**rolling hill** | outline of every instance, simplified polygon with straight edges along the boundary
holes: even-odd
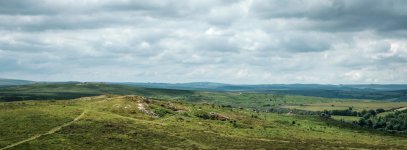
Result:
[[[217,83],[205,82],[197,82],[193,83],[176,83],[172,84],[168,83],[118,83],[121,84],[140,87],[150,88],[169,89],[189,90],[212,91],[235,92],[248,92],[271,93],[276,93],[293,95],[314,96],[318,97],[335,98],[367,99],[383,100],[394,101],[407,101],[407,85],[403,84],[365,84],[343,85],[334,85],[312,84],[275,84],[253,85],[238,85]]]
[[[50,101],[27,101],[0,103],[0,134],[0,148],[5,149],[132,149],[275,149],[407,149],[406,137],[388,134],[368,129],[355,127],[346,123],[314,116],[281,115],[281,114],[253,112],[251,109],[225,108],[219,105],[203,104],[194,104],[169,100],[158,100],[133,95],[125,96],[103,95],[94,97],[85,97],[72,100]]]
[[[10,79],[6,79],[0,78],[0,86],[8,86],[19,85],[23,85],[35,83],[34,81],[22,80]]]
[[[7,149],[70,149],[250,149],[406,149],[407,138],[404,130],[394,130],[386,127],[401,123],[392,121],[392,116],[404,116],[396,111],[407,108],[407,103],[390,101],[342,98],[331,98],[295,95],[284,93],[257,91],[225,91],[162,89],[129,85],[106,83],[76,82],[43,82],[29,84],[0,87],[0,150]],[[357,124],[365,116],[370,120],[377,121],[382,117],[386,117],[388,126],[377,129],[367,123],[364,127]],[[367,111],[376,113],[378,109],[384,109],[378,116],[366,116]],[[351,115],[345,113],[351,111]]]

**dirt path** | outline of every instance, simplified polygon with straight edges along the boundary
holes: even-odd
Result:
[[[45,133],[36,135],[26,139],[12,144],[2,148],[0,150],[3,150],[11,148],[19,145],[36,139],[42,136],[49,135],[54,133],[60,130],[64,127],[68,126],[77,121],[83,117],[87,111],[86,110],[81,113],[83,114],[81,114],[72,121],[66,123],[59,126],[53,128],[47,132]]]

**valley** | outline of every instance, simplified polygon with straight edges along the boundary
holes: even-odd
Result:
[[[0,146],[4,149],[56,149],[60,148],[69,149],[167,149],[172,148],[191,149],[259,149],[263,148],[274,149],[371,149],[407,149],[407,136],[404,132],[380,130],[370,127],[357,125],[364,116],[362,112],[381,108],[385,111],[376,114],[383,116],[394,113],[406,107],[407,103],[403,102],[315,97],[296,95],[282,95],[266,93],[238,92],[215,92],[160,89],[93,83],[83,84],[35,84],[12,86],[0,90],[1,96],[16,95],[15,100],[8,98],[7,102],[0,102]],[[351,115],[337,115],[352,107]],[[18,95],[25,95],[27,99],[22,100]],[[62,93],[71,93],[66,97]],[[329,117],[321,116],[325,112]]]

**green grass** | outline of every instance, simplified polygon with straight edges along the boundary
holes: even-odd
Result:
[[[393,102],[379,101],[375,101],[371,100],[373,101],[352,101],[332,102],[328,102],[318,103],[299,105],[293,105],[281,106],[284,108],[296,109],[312,111],[334,110],[344,110],[349,109],[350,106],[354,109],[352,110],[358,111],[374,109],[382,108],[386,110],[393,109],[391,108],[396,108],[407,107],[407,102]]]
[[[34,135],[46,132],[53,127],[60,125],[71,120],[76,116],[80,114],[80,111],[74,107],[67,107],[61,103],[56,104],[52,102],[30,102],[8,103],[0,103],[0,147],[3,147],[13,142],[16,142]]]
[[[350,122],[357,121],[361,118],[360,117],[354,116],[331,116],[331,118],[336,120],[341,121]]]
[[[274,94],[260,93],[251,93],[229,92],[197,92],[192,95],[188,95],[171,98],[174,99],[188,102],[205,103],[213,103],[215,104],[235,107],[256,108],[262,110],[266,110],[272,107],[279,106],[290,105],[311,104],[315,103],[352,101],[352,99],[323,98],[317,97],[300,96],[288,95],[283,96],[285,97],[274,98]]]
[[[30,100],[58,100],[71,99],[83,97],[88,96],[93,96],[113,94],[128,95],[134,94],[141,95],[149,97],[159,97],[168,99],[169,98],[185,95],[193,95],[194,91],[179,90],[161,89],[152,89],[113,84],[95,83],[55,83],[46,84],[48,83],[35,83],[37,84],[22,85],[18,86],[4,87],[0,87],[0,101],[7,101]]]
[[[343,110],[353,106],[355,110],[360,111],[364,109],[373,109],[382,108],[387,109],[403,107],[407,107],[407,102],[391,102],[381,101],[363,100],[315,97],[287,95],[281,97],[277,97],[273,94],[264,93],[232,92],[212,92],[194,91],[180,90],[158,89],[153,89],[111,84],[95,83],[63,83],[59,84],[34,84],[8,87],[4,88],[0,88],[0,100],[7,101],[33,99],[31,100],[52,99],[56,100],[77,98],[87,96],[107,95],[111,94],[126,95],[134,94],[163,100],[173,100],[196,103],[208,103],[233,107],[254,108],[258,110],[266,111],[272,108],[278,107],[313,111],[332,110]]]
[[[336,148],[403,149],[407,149],[407,138],[402,136],[383,133],[372,130],[354,127],[349,124],[330,119],[326,120],[313,116],[282,115],[270,113],[255,113],[249,109],[223,108],[219,105],[192,103],[174,100],[153,100],[146,102],[146,107],[156,110],[165,110],[165,115],[159,118],[153,118],[138,110],[138,100],[142,101],[141,96],[131,100],[124,96],[97,96],[99,97],[80,98],[75,100],[47,101],[29,101],[5,103],[1,103],[0,116],[1,122],[1,144],[4,146],[33,135],[42,133],[56,126],[72,120],[84,110],[88,111],[83,118],[57,132],[17,146],[12,149],[166,149],[170,148],[189,149],[263,149],[267,148],[280,149],[332,149]],[[228,121],[205,119],[196,116],[197,113],[214,113],[229,117]],[[322,100],[317,98],[315,102]],[[31,123],[35,117],[35,122]]]
[[[349,101],[353,99],[345,99],[325,98],[301,96],[294,96],[288,95],[276,98],[274,94],[256,93],[226,92],[208,92],[181,90],[159,89],[153,89],[112,84],[92,83],[85,84],[79,83],[63,83],[59,84],[34,84],[18,86],[6,87],[0,88],[0,101],[31,100],[36,100],[53,99],[57,100],[64,99],[70,99],[88,96],[106,95],[110,94],[131,95],[131,94],[167,100],[167,99],[185,101],[185,102],[208,103],[213,103],[221,105],[230,105],[236,107],[246,107],[267,108],[270,106],[293,104],[303,104],[327,102],[336,102]]]

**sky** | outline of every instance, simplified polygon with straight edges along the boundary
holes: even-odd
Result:
[[[328,84],[382,84],[387,83],[398,84],[407,83],[407,1],[403,0],[222,0],[150,0],[146,1],[136,0],[0,0],[0,78],[25,79],[39,81],[99,81],[122,82],[166,82],[170,83],[189,82],[215,82],[241,84],[311,83]]]

